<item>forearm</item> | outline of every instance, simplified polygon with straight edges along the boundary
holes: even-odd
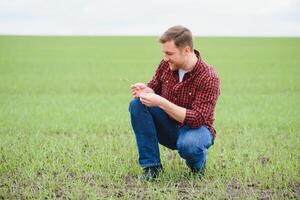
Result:
[[[175,104],[171,102],[164,98],[163,97],[159,105],[158,106],[162,109],[170,116],[177,121],[181,123],[183,123],[186,116],[186,109]]]

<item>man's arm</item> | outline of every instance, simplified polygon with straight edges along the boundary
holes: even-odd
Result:
[[[202,83],[202,87],[198,92],[195,97],[195,99],[191,105],[191,109],[187,109],[186,112],[186,116],[183,124],[187,124],[191,127],[195,128],[199,127],[203,124],[207,123],[208,121],[213,119],[214,112],[216,104],[218,97],[220,94],[220,82],[219,78],[216,76],[208,79],[203,82]]]
[[[183,123],[186,116],[186,108],[181,107],[173,103],[162,97],[160,104],[157,105],[162,109],[171,117],[177,121],[181,123]]]
[[[215,78],[207,80],[203,85],[204,85],[202,90],[198,92],[190,110],[176,105],[164,98],[158,95],[151,93],[140,93],[140,99],[143,104],[149,107],[157,106],[161,108],[166,112],[174,119],[177,121],[195,128],[200,126],[213,114],[217,99],[219,95],[219,78]]]
[[[156,94],[152,93],[140,93],[140,99],[143,104],[149,107],[156,106],[160,107],[162,109],[170,116],[177,121],[183,123],[184,120],[186,115],[186,108],[181,107]]]

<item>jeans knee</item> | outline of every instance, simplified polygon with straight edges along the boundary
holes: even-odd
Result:
[[[149,107],[149,109],[148,109],[152,116],[157,117],[162,116],[166,116],[166,114],[161,108],[157,107]]]
[[[129,106],[129,112],[132,114],[134,114],[140,111],[141,108],[143,108],[143,104],[141,103],[140,99],[136,98],[134,98],[130,101]]]
[[[188,136],[181,138],[177,141],[177,148],[179,153],[181,157],[186,159],[196,156],[194,155],[199,155],[199,153],[203,152],[204,149],[200,146],[199,145],[195,138]]]

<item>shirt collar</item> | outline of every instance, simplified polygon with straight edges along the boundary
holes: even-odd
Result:
[[[195,65],[191,71],[186,72],[187,75],[191,76],[197,72],[201,67],[201,56],[198,50],[194,49],[194,52],[196,56],[198,59]],[[178,70],[174,70],[176,71],[172,71],[173,75],[176,75],[174,76],[178,75]],[[170,69],[169,69],[170,71],[172,70]]]
[[[196,56],[198,59],[195,65],[191,71],[190,71],[186,73],[191,75],[189,76],[191,76],[197,72],[201,67],[202,66],[201,63],[201,59],[202,61],[200,54],[198,50],[194,49],[194,52]]]
[[[198,50],[194,49],[194,52],[198,59],[202,59],[201,58],[200,54]]]

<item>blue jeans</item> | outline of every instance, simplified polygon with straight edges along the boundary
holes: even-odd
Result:
[[[158,107],[148,107],[142,104],[137,97],[130,102],[129,109],[132,127],[135,133],[139,156],[139,163],[143,168],[152,166],[156,166],[161,164],[159,149],[159,143],[164,146],[173,150],[178,150],[180,156],[185,159],[186,163],[190,168],[197,169],[203,168],[206,161],[207,150],[213,143],[213,137],[209,129],[204,126],[197,128],[192,128],[187,125],[179,127],[176,122],[169,117],[163,110]]]

